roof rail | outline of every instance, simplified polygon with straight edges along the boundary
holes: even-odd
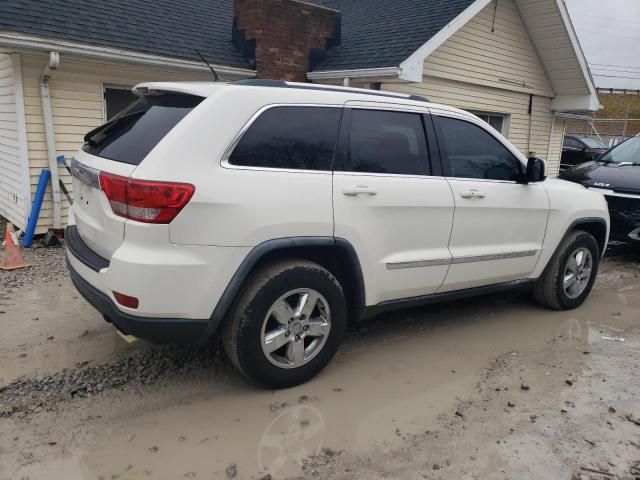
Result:
[[[282,88],[297,89],[303,89],[320,91],[347,92],[353,92],[367,95],[371,95],[390,98],[413,100],[414,101],[429,102],[428,98],[417,95],[407,95],[399,93],[383,92],[375,90],[367,91],[359,91],[365,89],[358,89],[346,87],[332,86],[321,86],[318,84],[311,84],[314,86],[305,86],[305,84],[295,83],[291,83],[281,80],[259,79],[245,79],[231,82],[232,85],[249,86],[256,86]]]

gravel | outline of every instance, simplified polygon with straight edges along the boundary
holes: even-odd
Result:
[[[62,246],[52,247],[44,247],[36,243],[31,249],[21,249],[22,254],[29,267],[13,270],[0,270],[0,291],[7,290],[29,286],[36,286],[44,283],[57,281],[62,278],[66,277],[68,274],[65,262],[65,250]],[[4,247],[1,252],[4,253]]]
[[[71,368],[40,377],[23,376],[0,388],[0,418],[14,416],[21,418],[42,411],[55,411],[60,403],[120,391],[133,392],[147,385],[161,385],[171,382],[198,380],[210,381],[218,373],[221,362],[221,351],[216,345],[206,347],[161,346],[119,357],[107,363],[97,364],[81,363]]]

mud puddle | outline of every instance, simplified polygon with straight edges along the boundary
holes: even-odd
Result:
[[[22,466],[7,471],[32,478],[98,479],[147,477],[156,479],[199,478],[285,478],[300,475],[306,459],[321,452],[330,456],[342,450],[356,455],[374,451],[390,451],[415,435],[430,429],[444,412],[450,414],[460,400],[476,396],[478,382],[493,359],[506,353],[517,355],[540,350],[556,337],[576,339],[562,348],[581,349],[604,338],[624,337],[624,332],[637,323],[640,309],[640,280],[631,276],[615,288],[606,274],[583,308],[568,312],[553,312],[534,305],[524,295],[508,294],[394,313],[352,330],[345,344],[329,367],[316,379],[299,387],[278,392],[258,390],[232,375],[218,377],[213,384],[178,385],[144,393],[147,399],[103,398],[88,400],[83,413],[92,417],[92,422],[64,427],[92,432],[68,441],[60,441],[53,426],[31,426],[43,433],[37,440],[23,438],[8,448],[13,462],[20,461]],[[20,459],[26,445],[33,447],[34,461]]]
[[[112,327],[104,322],[100,314],[81,298],[68,278],[62,278],[39,286],[6,292],[0,292],[0,325],[2,333],[0,337],[0,385],[8,383],[21,375],[46,374],[70,367],[78,363],[88,361],[102,361],[121,353],[146,347],[145,341],[131,345],[120,338]]]

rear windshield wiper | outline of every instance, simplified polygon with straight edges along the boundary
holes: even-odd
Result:
[[[95,146],[101,142],[92,139],[99,134],[105,134],[118,125],[125,121],[129,120],[134,117],[146,113],[146,110],[141,110],[125,115],[121,117],[115,118],[108,122],[94,129],[87,133],[84,137],[84,141],[90,145]]]

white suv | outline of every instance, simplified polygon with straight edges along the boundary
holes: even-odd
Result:
[[[494,129],[472,114],[410,95],[275,81],[250,80],[231,83],[145,83],[133,88],[140,98],[117,117],[85,135],[86,143],[72,163],[75,199],[66,238],[70,274],[80,293],[122,332],[160,342],[205,342],[220,331],[229,357],[248,378],[270,387],[286,387],[309,380],[329,362],[342,340],[347,322],[365,319],[384,310],[485,293],[518,286],[531,286],[537,300],[554,309],[577,308],[589,294],[608,238],[609,218],[604,197],[572,183],[544,177],[544,161],[526,158]]]

